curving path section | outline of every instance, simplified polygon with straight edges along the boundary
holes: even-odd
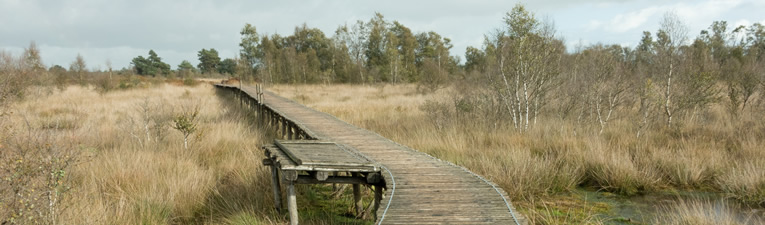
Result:
[[[357,151],[371,160],[381,165],[386,185],[386,192],[379,209],[377,224],[526,224],[526,220],[514,209],[506,197],[507,193],[491,182],[459,166],[446,162],[396,143],[373,132],[351,125],[328,114],[314,110],[305,106],[264,90],[261,104],[311,133],[315,138],[331,141]],[[258,95],[254,86],[244,86],[242,92],[252,98]],[[225,86],[236,90],[239,87]]]

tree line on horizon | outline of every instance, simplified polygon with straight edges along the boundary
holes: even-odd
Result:
[[[446,79],[449,75],[458,73],[460,59],[450,54],[452,47],[451,40],[433,31],[416,33],[398,21],[387,21],[382,14],[377,13],[368,21],[357,21],[350,25],[346,24],[338,27],[331,38],[316,28],[311,28],[304,24],[295,28],[294,33],[288,36],[259,34],[255,26],[247,23],[241,31],[240,54],[241,61],[245,63],[243,71],[249,78],[265,82],[282,83],[412,83],[427,80]]]
[[[453,109],[461,109],[465,106],[491,109],[493,115],[511,120],[516,129],[527,130],[535,124],[539,115],[546,110],[558,117],[595,121],[603,129],[618,113],[618,109],[634,105],[643,117],[641,126],[649,124],[649,118],[662,117],[668,127],[679,116],[694,118],[712,103],[723,103],[732,116],[761,103],[765,78],[765,28],[760,22],[749,26],[730,27],[726,21],[716,21],[691,40],[687,26],[673,13],[664,14],[657,32],[645,31],[636,47],[602,44],[570,47],[557,35],[553,24],[541,21],[519,4],[506,14],[500,27],[486,34],[483,46],[468,46],[462,63],[460,57],[451,55],[452,41],[435,32],[415,32],[399,22],[387,20],[378,12],[369,20],[339,26],[332,36],[304,24],[296,27],[292,35],[260,34],[254,25],[245,24],[240,32],[241,38],[239,56],[222,60],[215,49],[201,49],[197,55],[200,63],[195,66],[185,59],[174,71],[151,49],[146,56],[137,56],[131,62],[131,68],[117,73],[158,77],[187,77],[226,74],[258,82],[292,84],[341,83],[364,84],[389,84],[414,83],[420,91],[434,91],[451,84],[470,87],[480,91],[466,92]],[[52,79],[40,79],[61,83],[67,80],[82,84],[90,73],[80,55],[67,69],[56,64],[46,70]],[[17,67],[33,72],[46,69],[33,42],[22,56],[21,63],[14,63],[10,54],[3,53],[5,71]],[[101,73],[112,75],[111,63],[107,62],[107,70]],[[482,99],[468,94],[473,92],[482,94]]]
[[[678,118],[699,118],[708,107],[720,102],[734,118],[753,104],[757,93],[763,94],[765,74],[765,26],[759,23],[748,26],[731,27],[726,21],[716,21],[694,38],[690,37],[688,28],[676,14],[669,12],[662,17],[657,32],[644,31],[638,45],[633,48],[612,44],[598,44],[568,48],[552,24],[538,19],[520,3],[506,14],[501,27],[486,34],[482,47],[467,47],[464,61],[450,54],[451,40],[431,31],[416,33],[397,21],[388,21],[379,12],[369,20],[339,26],[330,38],[320,30],[303,25],[296,27],[293,34],[288,36],[259,34],[254,26],[247,23],[241,31],[240,53],[241,73],[247,79],[263,82],[292,84],[331,83],[381,84],[415,83],[420,90],[433,91],[450,84],[469,86],[484,97],[470,96],[464,92],[453,108],[461,110],[460,103],[475,108],[487,108],[496,118],[508,118],[516,129],[524,131],[536,124],[539,115],[545,111],[565,119],[593,121],[603,131],[622,109],[635,107],[640,121],[637,130],[643,130],[654,120],[660,120],[670,128]]]

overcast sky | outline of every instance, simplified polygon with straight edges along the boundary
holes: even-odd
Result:
[[[57,64],[68,67],[78,53],[82,54],[90,68],[104,68],[105,61],[110,60],[115,68],[128,67],[131,59],[139,55],[146,55],[150,48],[174,68],[183,60],[188,60],[197,65],[196,52],[203,48],[216,48],[223,58],[233,58],[238,54],[239,32],[246,22],[255,25],[260,34],[290,35],[296,26],[306,22],[309,27],[317,27],[330,37],[339,25],[361,20],[367,21],[378,11],[389,21],[397,20],[416,32],[433,31],[451,39],[454,46],[451,54],[463,57],[466,46],[481,46],[484,34],[502,26],[502,17],[518,2],[503,0],[432,0],[426,1],[374,0],[293,0],[271,1],[236,0],[225,1],[203,0],[172,1],[168,0],[60,0],[41,1],[32,0],[0,0],[0,48],[18,55],[34,40],[41,50],[44,63],[49,66]],[[570,49],[578,43],[587,44],[601,43],[634,46],[639,40],[643,30],[654,32],[658,29],[658,20],[666,11],[674,11],[688,26],[691,39],[716,20],[726,20],[732,25],[748,25],[756,22],[765,23],[765,0],[737,0],[723,1],[709,0],[668,2],[663,0],[543,0],[522,2],[531,11],[541,18],[546,18],[555,23],[559,36],[564,38]]]

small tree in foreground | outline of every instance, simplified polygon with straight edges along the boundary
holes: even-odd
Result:
[[[183,134],[184,140],[184,149],[188,150],[188,140],[190,135],[197,131],[197,127],[196,120],[199,113],[199,108],[200,107],[196,106],[189,110],[184,110],[180,113],[173,117],[173,121],[172,128],[177,130]]]

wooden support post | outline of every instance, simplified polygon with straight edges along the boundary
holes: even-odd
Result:
[[[276,124],[275,129],[277,137],[282,137],[280,136],[281,132],[281,123],[282,125],[281,117],[277,116],[279,115],[274,113],[275,119],[276,122],[274,123]]]
[[[335,183],[332,184],[332,189],[333,191],[337,191],[337,184]],[[337,177],[338,176],[338,172],[336,171],[334,172],[332,172],[334,177]]]
[[[374,188],[374,211],[373,216],[374,214],[374,220],[377,221],[378,217],[378,213],[379,207],[383,197],[383,186],[381,185],[375,185]]]
[[[292,125],[288,120],[286,123],[285,129],[286,127],[286,132],[285,139],[288,140],[292,140]]]
[[[278,115],[274,112],[273,111],[271,112],[272,118],[272,122],[273,120],[272,127],[277,133],[278,134],[279,123],[279,119]]]
[[[329,172],[323,171],[314,171],[310,173],[316,180],[321,181],[325,181],[327,180],[329,176]]]
[[[264,109],[265,120],[264,123],[266,126],[266,127],[270,126],[271,121],[271,117],[270,113],[266,110]]]
[[[357,217],[361,216],[364,209],[363,208],[363,203],[361,197],[361,188],[360,184],[354,184],[352,185],[353,191],[353,196],[356,215]],[[358,173],[352,173],[353,178],[354,177],[358,177]]]
[[[271,126],[273,130],[274,129],[277,127],[276,124],[277,120],[276,115],[273,111],[269,111],[270,119],[270,124],[269,122],[270,128]]]
[[[262,105],[259,105],[259,113],[261,125],[264,127],[266,127],[267,123],[267,116],[264,109]]]
[[[278,138],[281,133],[282,123],[282,119],[278,114],[274,113],[274,124],[277,126],[274,126],[274,131],[276,131],[276,137]]]
[[[282,137],[283,139],[287,139],[288,136],[287,132],[288,126],[286,118],[281,117],[281,119]]]
[[[273,186],[272,186],[274,197],[275,208],[277,212],[281,212],[282,207],[281,196],[280,181],[279,176],[278,169],[275,164],[271,161],[272,180]]]
[[[298,171],[290,170],[282,170],[282,175],[284,179],[291,182],[291,181],[295,181],[297,180],[299,176],[297,172]]]
[[[275,120],[274,113],[272,111],[268,111],[269,119],[269,126],[271,127],[275,127]]]
[[[292,131],[293,125],[290,120],[286,120],[286,132],[285,139],[292,140],[292,136],[293,130]]]
[[[270,113],[266,110],[264,108],[264,124],[266,127],[270,126],[271,121],[271,117]]]
[[[290,181],[287,186],[288,192],[288,197],[287,195],[288,203],[288,208],[290,219],[290,224],[293,225],[297,225],[298,223],[298,214],[297,209],[296,194],[294,184],[295,183]]]
[[[266,114],[265,116],[264,112],[260,106],[259,104],[258,106],[258,116],[260,117],[259,120],[261,126],[265,126],[266,121]]]

